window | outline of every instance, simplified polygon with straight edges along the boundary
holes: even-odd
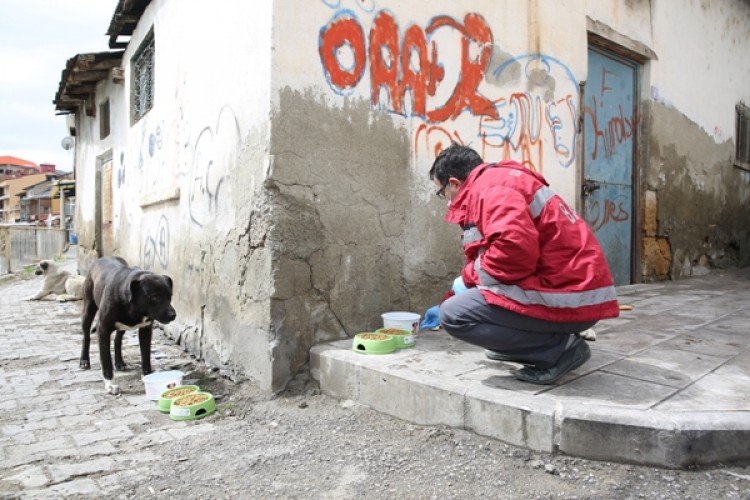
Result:
[[[131,60],[131,125],[137,122],[153,107],[154,95],[154,69],[155,49],[153,29],[143,41]]]
[[[750,170],[750,108],[743,103],[741,101],[736,107],[736,137],[735,166],[746,170]]]
[[[101,140],[109,136],[110,132],[110,104],[108,99],[99,105],[99,124],[100,140]]]

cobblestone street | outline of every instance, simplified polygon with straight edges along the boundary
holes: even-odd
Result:
[[[174,422],[156,409],[156,403],[145,398],[140,374],[136,332],[127,332],[123,344],[123,353],[130,371],[115,373],[125,393],[116,399],[104,393],[94,335],[92,339],[92,370],[79,370],[78,363],[80,352],[80,302],[58,303],[52,296],[40,301],[19,300],[33,294],[41,286],[42,278],[29,274],[0,281],[0,416],[0,496],[18,489],[29,495],[107,495],[115,491],[123,481],[140,476],[160,458],[152,449],[153,445],[212,431],[214,425],[208,421],[190,422]],[[197,365],[159,330],[154,331],[154,370],[179,369],[188,374]],[[63,268],[75,273],[75,261],[68,257],[62,264]]]

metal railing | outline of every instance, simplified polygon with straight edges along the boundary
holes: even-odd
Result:
[[[42,259],[52,259],[62,254],[68,239],[68,229],[46,227],[15,225],[0,225],[0,275],[15,272]]]

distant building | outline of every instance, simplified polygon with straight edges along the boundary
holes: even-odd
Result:
[[[7,224],[21,221],[22,217],[21,204],[20,200],[26,189],[47,180],[47,174],[36,173],[31,175],[26,175],[15,177],[9,177],[4,180],[0,180],[0,223]]]
[[[59,216],[60,208],[59,192],[54,190],[58,178],[63,178],[57,173],[55,164],[45,163],[38,165],[33,162],[12,156],[0,156],[0,223],[31,222],[48,219],[50,214]]]
[[[43,164],[44,169],[30,161],[11,156],[0,156],[0,179],[36,174],[45,172],[50,173],[55,173],[55,165]]]

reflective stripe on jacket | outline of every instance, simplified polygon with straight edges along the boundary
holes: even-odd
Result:
[[[591,321],[618,316],[619,310],[613,281],[604,255],[598,242],[586,223],[561,197],[553,192],[543,177],[512,160],[493,164],[483,164],[473,170],[451,202],[446,218],[448,222],[459,224],[464,230],[463,245],[467,262],[462,273],[465,285],[478,287],[488,302],[527,316],[553,321],[568,322]]]

